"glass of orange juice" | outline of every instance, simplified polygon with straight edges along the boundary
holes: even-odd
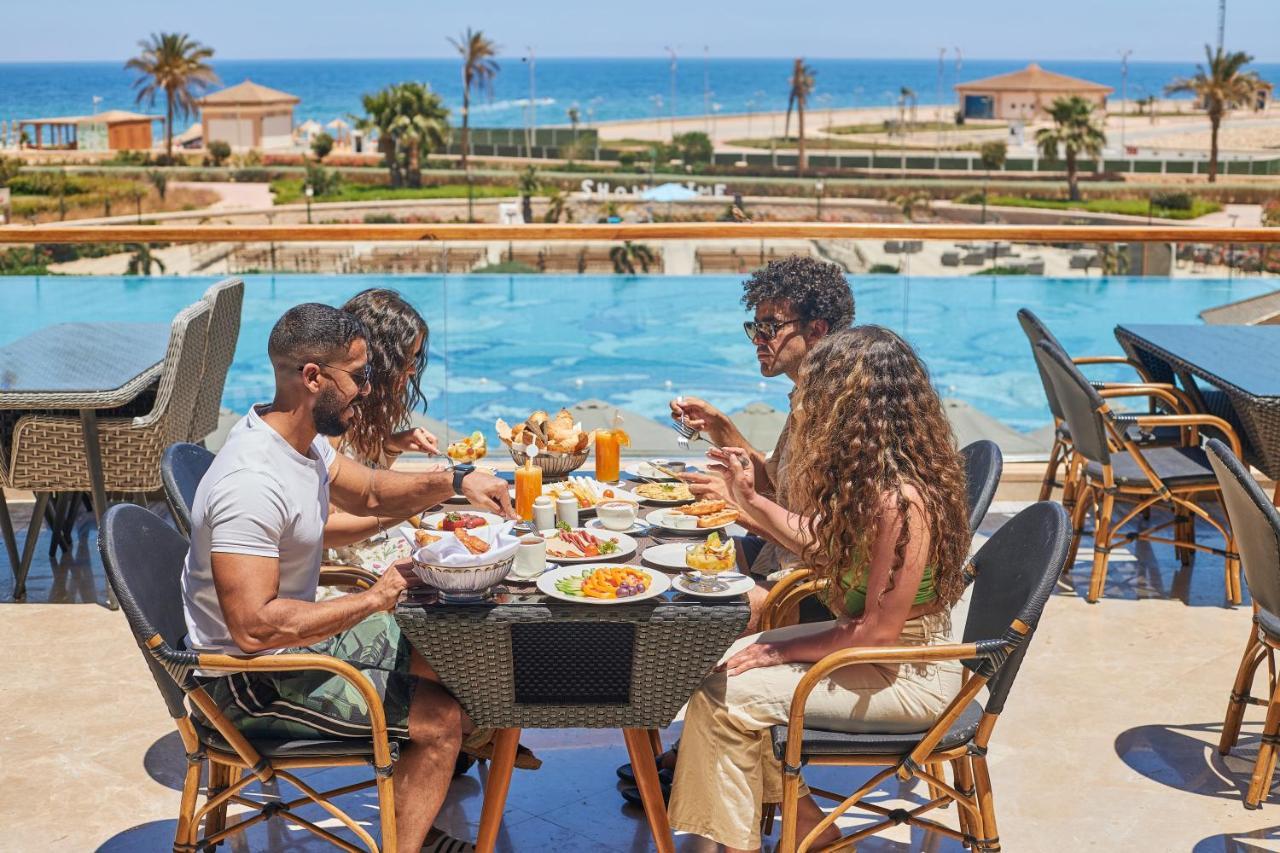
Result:
[[[529,521],[533,519],[533,501],[542,494],[542,469],[528,462],[524,465],[515,469],[516,513],[521,520]]]
[[[621,441],[620,430],[610,429],[601,429],[596,431],[595,442],[596,466],[596,479],[601,482],[618,482],[620,475],[620,451]]]

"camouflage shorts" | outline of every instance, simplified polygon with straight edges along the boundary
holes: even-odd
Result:
[[[368,738],[370,721],[362,695],[345,679],[318,670],[274,673],[239,673],[206,681],[206,689],[231,722],[249,737],[291,739],[321,739],[333,737]],[[350,663],[367,677],[382,699],[389,736],[402,739],[408,737],[408,712],[416,679],[410,673],[410,649],[394,619],[387,613],[372,615],[350,629],[310,647],[282,650],[325,654]]]

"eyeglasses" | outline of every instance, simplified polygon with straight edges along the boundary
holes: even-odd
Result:
[[[360,369],[356,371],[349,370],[326,363],[320,362],[312,362],[320,366],[338,370],[348,374],[357,382],[358,386],[362,388],[367,385],[371,385],[372,375],[372,365],[368,362]],[[302,365],[297,368],[300,372],[304,370],[306,365]]]
[[[792,324],[806,322],[801,318],[782,321],[747,321],[742,324],[748,339],[754,342],[758,337],[766,341],[774,340],[782,328]]]

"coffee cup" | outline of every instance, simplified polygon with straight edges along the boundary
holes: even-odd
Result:
[[[634,525],[636,520],[636,505],[630,501],[615,500],[603,502],[597,506],[597,516],[606,528],[616,531],[626,531]]]
[[[546,540],[540,536],[529,534],[520,538],[512,568],[512,575],[519,578],[532,578],[542,573],[546,566],[546,559],[547,551]]]

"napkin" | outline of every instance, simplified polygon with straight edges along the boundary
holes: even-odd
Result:
[[[489,551],[482,554],[473,554],[450,532],[439,531],[441,539],[415,551],[412,558],[422,563],[455,567],[477,567],[493,565],[513,555],[519,544],[519,537],[511,532],[516,522],[509,521],[496,528],[491,526],[467,531],[491,544]]]

